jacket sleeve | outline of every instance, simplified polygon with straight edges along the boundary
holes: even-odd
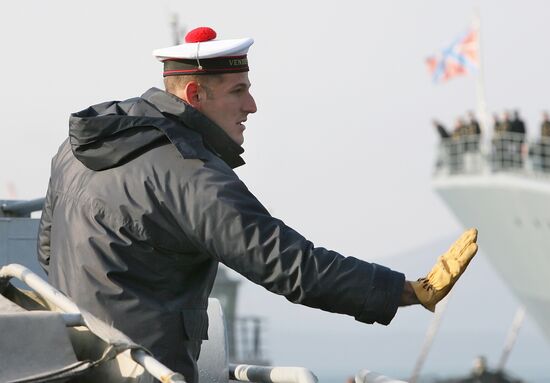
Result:
[[[263,286],[271,292],[285,296],[289,301],[331,312],[347,314],[362,322],[388,324],[395,315],[404,284],[404,275],[379,265],[344,256],[321,247],[316,247],[297,232],[284,224],[281,220],[272,217],[233,172],[226,172],[204,167],[195,173],[182,191],[179,209],[181,226],[187,237],[198,247],[253,282]]]
[[[50,238],[52,219],[52,200],[51,179],[46,196],[39,225],[37,247],[38,260],[47,275],[49,271],[50,251]]]

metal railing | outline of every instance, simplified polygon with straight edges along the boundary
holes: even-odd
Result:
[[[365,369],[358,372],[355,377],[355,383],[407,383],[406,381],[400,380],[382,375],[378,373]]]
[[[299,367],[274,367],[266,366],[242,365],[229,364],[229,375],[230,379],[238,381],[247,382],[278,383],[318,383],[318,379],[312,372],[305,368]]]
[[[31,213],[37,211],[41,211],[43,207],[45,198],[43,197],[38,199],[23,201],[0,201],[0,216],[17,217],[29,217]]]
[[[27,268],[18,264],[10,264],[0,268],[0,279],[5,281],[14,278],[21,280],[31,288],[43,298],[53,304],[64,313],[63,320],[67,326],[87,326],[77,305],[60,292],[37,275],[32,272]],[[165,366],[141,349],[131,349],[131,355],[132,359],[143,367],[151,375],[159,380],[163,383],[185,383],[183,376],[174,372]],[[99,319],[93,319],[99,321]]]
[[[550,137],[545,137],[528,143],[525,134],[508,132],[495,134],[490,140],[483,140],[480,135],[467,135],[442,139],[438,147],[435,169],[435,176],[507,172],[512,172],[540,176],[550,176]]]
[[[262,317],[249,315],[251,316],[239,316],[234,319],[235,344],[234,357],[239,363],[260,364],[264,364],[268,363],[265,354],[264,346],[262,341],[265,329],[264,326],[265,322]]]

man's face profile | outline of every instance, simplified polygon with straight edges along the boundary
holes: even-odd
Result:
[[[230,73],[221,75],[220,81],[213,81],[204,86],[199,85],[199,103],[196,108],[209,118],[225,131],[233,141],[240,145],[244,142],[244,134],[245,127],[244,123],[247,119],[248,114],[256,112],[257,108],[254,99],[249,91],[251,85],[246,71],[239,73]]]

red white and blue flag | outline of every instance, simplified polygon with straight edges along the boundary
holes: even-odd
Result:
[[[478,40],[478,33],[476,29],[471,29],[461,35],[456,39],[446,48],[437,54],[428,58],[426,61],[429,70],[434,82],[439,82],[448,80],[456,76],[462,75],[476,71],[479,65]]]

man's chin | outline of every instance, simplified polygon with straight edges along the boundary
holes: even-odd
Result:
[[[242,130],[238,132],[233,132],[236,133],[231,136],[231,137],[234,142],[240,146],[242,146],[244,142],[244,129],[242,129]]]
[[[229,136],[233,142],[240,146],[242,146],[244,142],[244,136],[242,135],[236,135],[238,136],[233,135],[229,135]]]

